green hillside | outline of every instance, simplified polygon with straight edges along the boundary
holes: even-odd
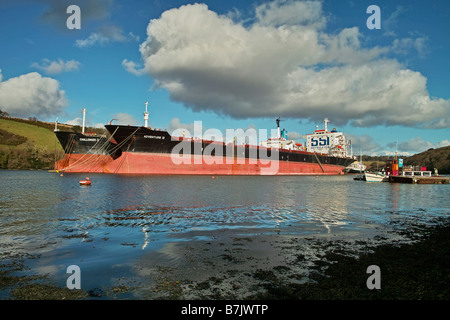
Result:
[[[55,135],[51,129],[51,125],[49,124],[31,120],[0,118],[0,168],[5,169],[52,169],[56,158],[60,158],[63,154],[63,150]]]

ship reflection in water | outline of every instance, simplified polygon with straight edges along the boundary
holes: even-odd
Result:
[[[78,182],[85,174],[55,174],[44,172],[16,171],[2,171],[0,191],[0,230],[2,259],[23,258],[31,273],[46,276],[63,287],[67,278],[65,267],[78,264],[82,271],[84,288],[98,288],[133,282],[139,287],[142,282],[157,281],[155,274],[169,268],[180,278],[202,281],[203,277],[217,277],[225,271],[217,269],[218,265],[232,267],[240,271],[239,278],[267,265],[282,266],[297,260],[286,254],[289,245],[295,242],[297,255],[302,254],[309,263],[319,255],[306,241],[322,239],[353,241],[372,239],[399,240],[398,228],[403,228],[409,223],[428,225],[434,223],[435,218],[448,217],[450,205],[447,188],[437,185],[429,185],[419,188],[413,185],[359,183],[348,176],[261,177],[211,176],[146,176],[89,174],[92,184],[89,188],[80,186]],[[155,298],[151,291],[131,293],[131,298]],[[307,264],[296,263],[295,272],[306,274]],[[0,291],[0,296],[4,298],[7,291]],[[242,291],[237,298],[246,297]]]

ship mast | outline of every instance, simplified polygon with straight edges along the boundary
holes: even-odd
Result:
[[[145,103],[146,109],[144,113],[144,124],[145,122],[144,126],[147,127],[148,127],[149,112],[147,111],[148,101]]]
[[[327,127],[327,123],[330,122],[327,117],[326,119],[325,117],[324,122],[324,129],[325,133],[328,132]]]
[[[281,137],[280,126],[279,126],[281,119],[280,121],[280,117],[279,116],[276,120],[277,126],[277,132],[278,136],[277,136],[279,140]]]
[[[86,110],[87,109],[83,108],[83,113],[82,128],[82,134],[84,134],[85,130],[85,118]]]

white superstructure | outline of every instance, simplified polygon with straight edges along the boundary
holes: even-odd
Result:
[[[347,151],[347,148],[349,144],[346,140],[346,138],[342,132],[338,132],[334,127],[331,131],[328,131],[327,125],[329,121],[326,117],[324,120],[324,129],[320,130],[315,130],[315,132],[311,134],[306,135],[307,142],[306,143],[306,151],[315,153],[324,154],[331,156],[342,157],[348,157],[349,155]]]
[[[292,140],[288,140],[286,129],[280,130],[279,124],[280,120],[278,117],[277,122],[277,127],[278,137],[272,138],[260,143],[263,147],[280,149],[304,151],[338,157],[351,157],[347,151],[347,147],[350,145],[350,141],[347,141],[343,133],[337,131],[334,127],[330,132],[327,125],[330,121],[326,118],[324,121],[324,129],[315,131],[314,133],[306,135],[306,144],[305,146]]]

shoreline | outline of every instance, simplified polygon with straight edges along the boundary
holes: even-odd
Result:
[[[25,259],[40,259],[29,254],[1,260],[0,266],[0,289],[7,300],[181,300],[255,300],[260,301],[293,300],[450,300],[449,278],[450,272],[450,223],[448,219],[440,218],[434,226],[410,225],[408,229],[398,232],[410,239],[409,243],[377,243],[372,241],[360,240],[350,242],[341,237],[337,239],[327,238],[323,239],[317,238],[276,235],[231,237],[227,235],[214,241],[178,242],[171,247],[183,261],[170,265],[161,264],[149,265],[154,259],[151,253],[139,260],[134,267],[135,272],[146,275],[152,280],[142,285],[125,278],[110,288],[92,288],[88,290],[71,290],[53,285],[46,276],[18,276],[13,273],[30,270],[24,264]],[[366,283],[369,274],[365,272],[369,265],[378,265],[381,271],[381,289],[368,290]],[[305,250],[312,247],[314,259]],[[277,260],[276,252],[282,253],[282,257]],[[207,275],[206,269],[214,271]]]

